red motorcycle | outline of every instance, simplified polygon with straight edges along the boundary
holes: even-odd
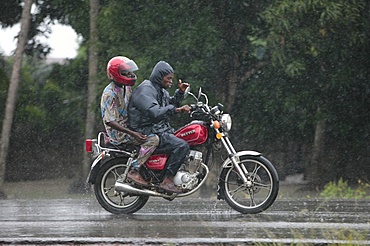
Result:
[[[140,170],[141,174],[151,185],[143,187],[126,180],[132,162],[137,156],[139,146],[128,146],[124,149],[119,149],[114,146],[106,145],[104,139],[104,133],[99,133],[98,138],[86,140],[86,151],[92,153],[93,159],[87,182],[94,185],[95,195],[100,205],[110,213],[119,214],[128,214],[137,212],[146,204],[150,196],[160,197],[171,200],[191,195],[200,189],[205,182],[213,165],[211,159],[213,151],[219,151],[222,147],[227,151],[228,157],[221,165],[218,182],[218,198],[226,201],[232,208],[241,213],[249,214],[262,212],[271,206],[277,197],[279,188],[279,181],[278,174],[272,163],[256,151],[236,151],[233,146],[228,136],[232,123],[230,115],[222,112],[223,105],[219,104],[213,107],[208,105],[208,97],[200,89],[197,97],[187,89],[185,96],[190,95],[196,100],[196,104],[191,104],[191,117],[198,118],[175,132],[176,136],[185,140],[189,143],[191,151],[174,178],[174,183],[184,192],[179,194],[172,194],[160,189],[159,185],[162,180],[168,157],[167,154],[154,153]],[[118,177],[126,182],[117,182]]]

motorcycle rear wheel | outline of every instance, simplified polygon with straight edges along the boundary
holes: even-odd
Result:
[[[229,166],[223,169],[220,176],[219,189],[220,194],[231,207],[237,211],[244,214],[253,214],[261,212],[265,210],[271,206],[277,197],[279,189],[279,180],[277,172],[273,165],[265,158],[261,156],[239,156],[240,164],[250,184],[245,184],[234,166],[230,162]]]
[[[127,159],[123,158],[115,158],[103,164],[103,166],[99,169],[94,187],[95,195],[100,205],[106,210],[111,213],[116,214],[129,214],[134,213],[141,209],[145,205],[149,198],[149,196],[141,196],[126,194],[122,192],[117,192],[115,189],[115,183],[119,176],[123,173],[127,166]]]

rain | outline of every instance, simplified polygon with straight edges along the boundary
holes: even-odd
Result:
[[[270,1],[193,0],[156,2],[150,1],[57,1],[39,1],[26,0],[5,3],[0,12],[0,26],[3,30],[18,26],[18,33],[6,34],[18,42],[11,52],[0,51],[0,110],[2,126],[0,156],[0,244],[66,244],[73,242],[84,244],[237,244],[323,244],[352,242],[368,245],[370,216],[367,211],[370,195],[370,123],[369,45],[370,3],[364,0],[344,1]],[[208,97],[210,106],[223,104],[222,112],[231,116],[233,125],[227,135],[237,152],[259,153],[270,162],[277,174],[271,189],[277,198],[256,214],[242,214],[230,207],[225,197],[220,197],[219,192],[235,192],[222,186],[229,154],[221,143],[213,145],[208,164],[209,174],[200,190],[189,196],[163,199],[151,196],[143,208],[130,215],[113,215],[100,206],[93,184],[86,183],[94,157],[85,151],[85,139],[96,139],[99,132],[105,131],[101,117],[100,102],[102,91],[108,83],[106,68],[108,60],[119,55],[130,57],[138,64],[137,81],[133,89],[149,77],[153,67],[160,59],[169,62],[175,70],[174,86],[168,90],[172,96],[177,88],[176,81],[180,79],[190,84],[195,95],[200,88]],[[51,29],[55,24],[73,29],[68,35],[78,43],[75,55],[58,60],[50,57],[50,29],[59,34],[61,29]],[[243,191],[264,194],[264,175],[253,173],[244,177],[239,173],[235,183],[244,182]],[[171,118],[171,126],[177,130],[196,118],[178,114]],[[118,198],[126,191],[112,188],[112,194]],[[193,104],[193,97],[186,97],[182,104]],[[236,197],[243,199],[254,195],[240,195],[235,188]],[[261,186],[253,190],[248,182]],[[278,178],[279,191],[273,189]]]

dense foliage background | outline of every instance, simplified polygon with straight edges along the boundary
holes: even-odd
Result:
[[[231,1],[221,0],[145,1],[101,0],[98,23],[99,35],[99,83],[96,98],[96,132],[102,130],[99,109],[100,93],[108,82],[105,71],[107,61],[113,56],[124,55],[134,59],[140,68],[138,72],[139,82],[149,77],[152,68],[160,59],[169,62],[176,71],[175,76],[191,83],[193,90],[197,90],[201,85],[213,104],[222,103],[233,116],[232,138],[238,150],[251,149],[260,151],[275,163],[282,181],[286,175],[303,173],[312,186],[322,186],[328,182],[342,178],[351,182],[369,179],[370,169],[370,75],[370,2],[363,0],[321,0],[299,1],[281,0],[277,1],[259,0]],[[82,148],[84,139],[88,66],[89,28],[88,1],[50,0],[46,1],[36,1],[39,11],[33,18],[33,31],[30,37],[27,62],[23,65],[21,85],[7,164],[6,181],[49,178],[73,178],[82,161]],[[39,59],[49,50],[33,41],[35,34],[40,33],[40,26],[55,20],[70,25],[84,38],[78,56],[62,65],[47,65]],[[11,58],[0,62],[0,104],[5,105]],[[0,13],[2,26],[9,26],[19,21],[19,3],[6,8],[18,14],[7,15]],[[178,126],[183,122],[183,117],[174,122],[174,126]]]

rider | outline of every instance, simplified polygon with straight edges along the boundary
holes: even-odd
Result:
[[[124,56],[115,56],[107,63],[107,75],[111,82],[107,85],[102,94],[101,101],[101,110],[103,121],[110,143],[118,147],[127,144],[141,145],[138,158],[132,162],[133,169],[128,174],[127,178],[141,185],[146,185],[148,184],[141,176],[138,171],[140,167],[151,155],[159,144],[159,137],[153,134],[144,134],[132,130],[127,127],[127,106],[132,93],[132,86],[136,83],[137,77],[134,72],[138,70],[138,67],[134,61]],[[116,181],[121,181],[120,179]]]
[[[164,179],[159,186],[163,190],[174,193],[182,193],[173,183],[173,179],[184,160],[190,149],[189,145],[185,140],[178,138],[173,134],[174,130],[168,122],[170,116],[178,112],[184,112],[189,113],[191,108],[187,105],[179,106],[184,96],[184,92],[189,85],[188,83],[183,83],[179,79],[178,88],[172,98],[166,89],[171,87],[173,83],[174,70],[167,62],[161,61],[154,66],[150,78],[144,81],[134,90],[130,101],[128,110],[129,114],[129,124],[132,129],[143,134],[155,134],[159,136],[160,142],[156,152],[168,153],[170,155],[168,161],[167,168],[164,175]]]

